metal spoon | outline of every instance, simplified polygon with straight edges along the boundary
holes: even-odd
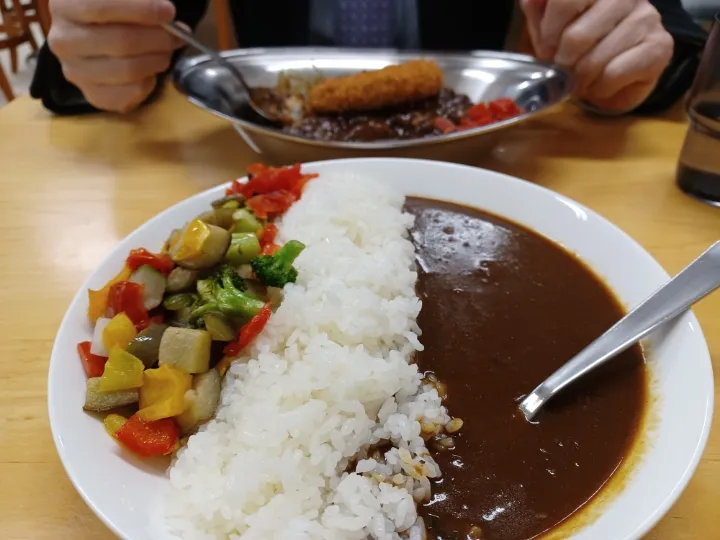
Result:
[[[577,355],[556,371],[522,400],[519,407],[528,421],[532,420],[547,401],[578,379],[636,343],[662,324],[675,318],[687,310],[692,305],[720,286],[720,242],[716,242],[709,249]]]
[[[184,28],[175,22],[171,22],[162,25],[165,30],[212,58],[215,62],[227,69],[235,79],[241,86],[247,97],[247,102],[255,113],[256,113],[266,120],[275,123],[286,123],[286,120],[280,111],[266,109],[258,104],[256,98],[258,89],[255,89],[249,86],[241,72],[230,62],[225,59],[219,52],[205,45],[199,41],[189,32]],[[235,91],[223,92],[230,103],[237,102]]]

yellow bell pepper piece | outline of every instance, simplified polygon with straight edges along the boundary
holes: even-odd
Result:
[[[119,282],[129,280],[132,272],[128,266],[124,266],[122,270],[113,278],[100,290],[88,290],[88,316],[94,326],[98,318],[105,316],[108,302],[109,291],[112,285]]]
[[[99,389],[104,392],[125,390],[142,387],[143,383],[143,372],[145,367],[142,361],[126,351],[118,347],[111,349],[110,355],[105,365],[103,374],[99,384]]]
[[[126,418],[118,414],[109,414],[103,421],[106,432],[110,435],[114,437],[118,430],[124,425],[127,420]]]
[[[182,414],[185,408],[185,393],[192,387],[192,375],[166,365],[162,365],[158,368],[146,370],[144,374],[144,383],[141,389],[138,416],[145,421],[153,421],[168,418]]]
[[[181,261],[189,258],[196,257],[202,253],[203,245],[210,235],[210,229],[206,223],[198,219],[193,219],[186,227],[179,240],[180,243],[173,257],[176,260]]]
[[[123,312],[121,312],[111,319],[103,331],[102,339],[107,351],[111,351],[115,347],[122,349],[126,349],[128,345],[137,335],[137,330],[131,319]]]

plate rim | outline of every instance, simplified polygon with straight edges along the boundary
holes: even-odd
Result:
[[[130,540],[121,530],[97,505],[82,486],[64,448],[52,404],[54,400],[53,375],[59,367],[61,354],[59,338],[71,324],[71,313],[77,309],[99,268],[104,267],[117,251],[117,244],[95,265],[72,298],[64,314],[55,336],[49,359],[47,386],[47,403],[49,423],[54,445],[66,474],[85,503],[102,522],[118,537]],[[684,316],[699,330],[697,338],[703,362],[709,370],[710,376],[707,381],[705,411],[699,440],[685,469],[663,501],[627,538],[640,538],[652,529],[667,513],[684,491],[697,469],[705,451],[712,426],[715,394],[712,359],[704,332],[693,310],[688,310]],[[524,185],[523,189],[528,189],[581,209],[621,235],[646,257],[669,279],[669,275],[658,261],[635,239],[601,214],[566,196],[548,188],[520,178],[488,169],[455,163],[423,159],[387,157],[330,159],[303,163],[303,167],[324,167],[330,164],[341,166],[361,162],[398,162],[403,163],[410,162],[428,166],[457,168],[496,176],[499,180]],[[203,198],[215,191],[219,191],[230,185],[230,180],[198,192],[166,208],[143,222],[122,238],[120,244],[144,228],[192,201]],[[576,532],[582,532],[593,525],[589,524]]]

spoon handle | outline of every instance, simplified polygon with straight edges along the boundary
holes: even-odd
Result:
[[[194,35],[186,30],[175,22],[170,22],[162,25],[165,30],[205,54],[209,56],[216,62],[226,68],[240,83],[245,91],[250,95],[250,89],[243,76],[236,67],[229,62],[217,51],[212,48],[205,45],[194,37]]]
[[[673,319],[720,286],[720,242],[716,242],[709,249],[577,355],[556,371],[523,400],[520,407],[529,421],[547,400],[590,371],[627,349],[664,323]]]

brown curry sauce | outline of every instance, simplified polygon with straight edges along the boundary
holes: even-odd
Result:
[[[522,540],[534,538],[557,526],[590,501],[601,490],[626,457],[642,422],[647,393],[646,367],[640,347],[632,348],[549,404],[532,425],[523,419],[516,405],[519,399],[623,316],[623,310],[606,286],[572,255],[549,240],[521,226],[476,209],[438,201],[408,197],[405,208],[417,217],[412,237],[416,246],[419,276],[417,287],[423,306],[419,319],[425,350],[417,356],[420,370],[433,373],[449,388],[445,404],[450,414],[465,421],[453,449],[433,454],[444,475],[434,483],[432,499],[419,509],[431,540],[466,540],[473,525],[483,540]]]
[[[459,123],[462,117],[473,104],[467,95],[459,94],[448,88],[443,88],[438,95],[416,103],[408,103],[388,109],[376,111],[357,112],[335,115],[306,116],[295,124],[284,128],[287,133],[298,136],[322,141],[367,142],[382,140],[400,140],[420,138],[444,133],[435,126],[434,120],[439,117],[447,118],[454,123]]]

